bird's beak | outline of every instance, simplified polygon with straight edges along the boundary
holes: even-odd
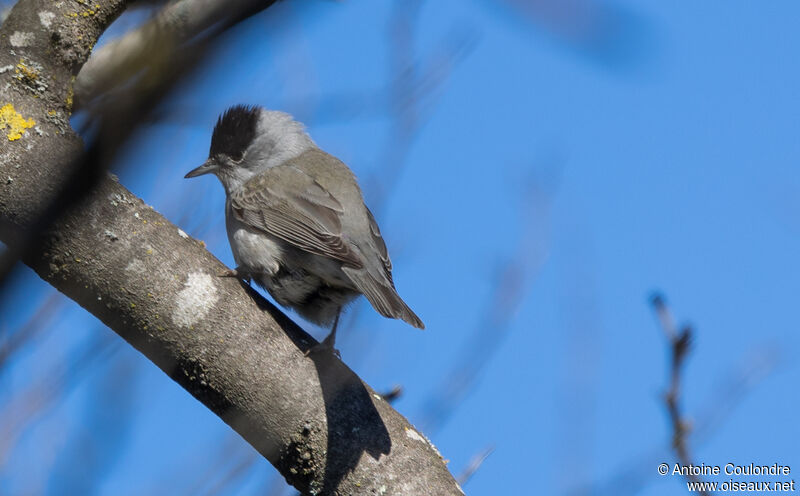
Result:
[[[208,160],[198,167],[194,169],[187,173],[184,177],[186,178],[190,178],[214,172],[218,169],[218,164],[211,157]]]

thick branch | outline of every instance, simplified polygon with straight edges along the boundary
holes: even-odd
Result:
[[[192,239],[113,180],[106,180],[88,203],[60,224],[51,234],[43,257],[26,261],[43,278],[102,320],[230,425],[274,465],[301,491],[319,494],[379,494],[382,486],[386,494],[461,494],[435,448],[347,367],[333,357],[304,358],[303,352],[315,341],[254,292],[229,279],[215,276],[225,267]],[[20,180],[12,186],[35,194],[36,182]],[[26,204],[13,204],[11,210],[28,208]]]
[[[232,280],[215,277],[225,267],[196,242],[112,179],[106,178],[76,209],[61,217],[44,236],[44,249],[26,254],[25,262],[43,278],[103,321],[218,415],[270,461],[297,489],[309,494],[462,494],[435,448],[346,366],[333,357],[304,358],[303,353],[314,341],[256,293]],[[89,3],[21,0],[0,31],[0,67],[11,66],[0,74],[0,102],[13,108],[0,139],[0,240],[10,244],[29,228],[45,208],[81,149],[81,142],[68,126],[70,80],[85,60],[98,35],[124,7],[124,2],[99,1],[100,8],[84,15]],[[33,119],[41,132],[33,132],[29,119]]]
[[[0,163],[3,180],[0,184],[3,200],[0,220],[18,227],[33,225],[73,170],[74,160],[82,148],[81,139],[70,129],[69,118],[72,108],[72,82],[102,32],[124,9],[126,2],[120,0],[74,1],[21,0],[14,7],[0,30],[0,147]],[[13,182],[24,177],[40,184],[27,209],[13,210],[6,208],[8,202],[26,202],[25,192],[13,187]],[[53,166],[49,168],[38,167],[46,163]]]

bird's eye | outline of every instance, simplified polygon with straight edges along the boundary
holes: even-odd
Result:
[[[244,153],[242,152],[237,152],[230,157],[233,162],[239,164],[237,163],[241,163],[244,157]]]

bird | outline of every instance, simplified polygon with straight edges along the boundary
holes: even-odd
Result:
[[[219,275],[257,282],[282,306],[293,309],[304,319],[318,325],[332,327],[328,337],[307,352],[327,350],[336,352],[335,341],[339,318],[343,308],[360,295],[364,295],[374,309],[383,316],[401,320],[418,329],[424,329],[424,324],[398,294],[392,276],[392,264],[377,222],[365,203],[355,175],[346,164],[319,148],[307,133],[304,125],[286,113],[254,105],[235,105],[224,111],[219,117],[213,130],[208,158],[203,164],[187,173],[185,179],[213,173],[221,182],[226,194],[225,207],[226,228],[236,267]]]

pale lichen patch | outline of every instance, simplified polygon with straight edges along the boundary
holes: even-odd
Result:
[[[202,320],[209,313],[216,303],[218,299],[217,289],[215,285],[214,280],[210,275],[200,272],[194,272],[189,274],[187,280],[184,284],[184,288],[177,295],[175,308],[172,315],[172,319],[175,324],[181,327],[190,328],[194,325]]]
[[[427,444],[427,443],[426,439],[415,430],[410,428],[406,428],[405,431],[407,437],[413,440],[425,443]]]
[[[16,31],[9,37],[9,41],[13,47],[17,48],[30,46],[33,42],[34,38],[34,34],[31,32],[26,32]]]
[[[131,272],[141,274],[145,272],[146,268],[144,264],[141,260],[135,258],[129,262],[125,269],[126,272]]]
[[[428,438],[414,429],[406,427],[405,432],[407,437],[413,440],[422,442],[428,445],[440,459],[444,459],[443,458],[438,450]]]
[[[40,11],[38,14],[41,24],[46,28],[50,28],[51,25],[56,16],[56,14],[52,12],[48,11]]]
[[[122,204],[128,204],[132,205],[136,203],[124,194],[114,193],[108,196],[108,201],[109,199],[111,205],[116,207]]]
[[[183,238],[186,239],[190,238],[189,237],[188,234],[179,228],[178,229],[178,235]]]

